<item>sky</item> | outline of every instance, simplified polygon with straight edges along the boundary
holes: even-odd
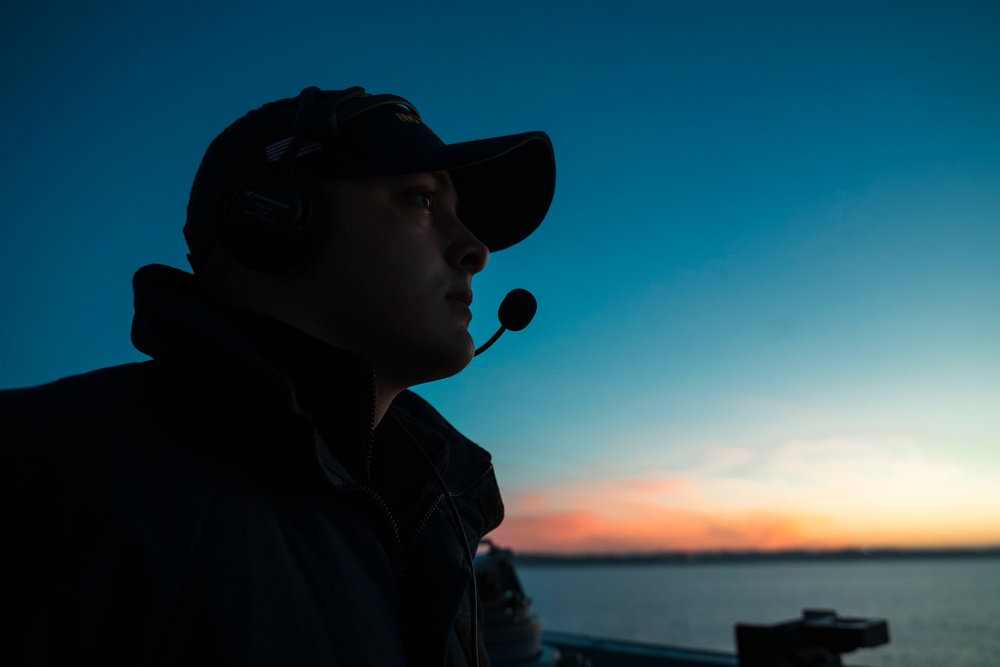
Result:
[[[304,2],[163,2],[6,0],[0,4],[0,203],[0,388],[22,387],[145,357],[130,347],[131,274],[149,262],[187,269],[182,228],[190,181],[211,138],[246,111],[314,84],[332,90],[355,85],[408,98],[446,142],[533,130],[548,131],[556,150],[556,198],[544,223],[526,242],[493,255],[476,281],[471,334],[481,343],[497,328],[496,307],[509,288],[524,287],[536,295],[540,311],[527,330],[509,333],[458,376],[415,388],[461,430],[492,452],[508,515],[494,540],[524,553],[983,546],[1000,544],[1000,39],[1000,2],[718,1]]]

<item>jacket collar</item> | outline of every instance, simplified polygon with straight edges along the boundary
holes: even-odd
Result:
[[[374,378],[372,368],[361,357],[327,344],[289,326],[263,316],[235,311],[216,301],[196,276],[170,267],[155,264],[140,268],[134,276],[135,312],[132,329],[133,343],[139,350],[195,379],[185,389],[212,397],[214,408],[240,410],[242,415],[265,422],[276,417],[298,422],[298,429],[311,424],[313,441],[317,431],[333,443],[329,433],[335,429],[338,441],[372,443],[372,417],[374,409]],[[489,454],[455,429],[431,405],[408,390],[397,397],[376,433],[376,440],[397,441],[401,429],[429,456],[453,494],[473,489],[480,480],[495,486]],[[342,479],[345,467],[350,473],[345,479],[369,484],[358,471],[365,463],[335,448],[332,454],[338,465],[323,465]],[[475,530],[481,534],[502,516],[502,506]],[[356,456],[371,457],[371,450]],[[321,459],[332,463],[324,451]],[[240,396],[231,395],[235,387]]]
[[[169,383],[180,395],[171,401],[206,414],[211,422],[225,423],[233,432],[229,439],[240,443],[238,455],[253,456],[249,443],[266,441],[265,434],[296,433],[310,443],[298,451],[314,462],[317,425],[336,424],[338,442],[364,443],[370,440],[374,402],[374,381],[371,367],[357,355],[333,347],[294,328],[267,317],[236,310],[216,301],[196,276],[167,266],[153,265],[140,268],[134,276],[135,302],[132,336],[135,347],[153,358],[161,369],[175,379]],[[263,461],[274,457],[274,451],[259,451]]]

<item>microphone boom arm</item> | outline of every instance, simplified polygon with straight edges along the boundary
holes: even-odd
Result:
[[[502,324],[495,334],[484,344],[475,350],[474,356],[476,356],[483,352],[493,345],[507,329]]]

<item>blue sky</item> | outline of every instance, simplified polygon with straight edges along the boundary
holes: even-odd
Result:
[[[0,229],[0,387],[24,386],[142,357],[130,347],[131,273],[151,261],[186,268],[181,230],[190,180],[210,139],[245,111],[310,85],[396,93],[413,101],[446,142],[542,128],[554,139],[558,169],[557,196],[545,224],[524,244],[497,254],[476,281],[473,335],[482,342],[496,327],[495,308],[508,288],[527,287],[539,298],[539,313],[529,329],[506,336],[458,377],[418,389],[459,427],[493,451],[509,508],[503,538],[520,548],[579,549],[1000,543],[1000,189],[1000,5],[988,2],[516,2],[485,5],[445,2],[328,3],[186,2],[4,3],[0,10],[2,225]]]

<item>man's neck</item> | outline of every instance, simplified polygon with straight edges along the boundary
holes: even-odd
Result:
[[[405,387],[387,387],[382,385],[379,381],[377,372],[376,374],[375,393],[376,393],[374,409],[374,426],[377,427],[388,410],[395,397],[405,389]]]

